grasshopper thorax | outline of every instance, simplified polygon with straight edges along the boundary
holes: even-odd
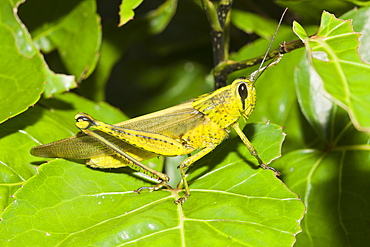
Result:
[[[193,103],[193,107],[207,116],[221,128],[228,128],[242,116],[246,119],[251,114],[255,106],[256,96],[255,88],[251,80],[244,78],[239,78],[229,85],[219,89],[211,93],[196,98]]]

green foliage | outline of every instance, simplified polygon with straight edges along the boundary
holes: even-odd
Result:
[[[61,59],[69,74],[75,75],[76,81],[80,81],[90,75],[95,68],[98,58],[98,54],[101,41],[101,29],[98,16],[96,13],[96,4],[94,0],[80,1],[60,1],[48,2],[46,6],[44,1],[26,2],[20,9],[20,14],[24,22],[27,26],[33,38],[34,44],[45,54],[57,49]],[[48,12],[45,16],[45,7],[48,8]]]
[[[129,21],[133,19],[135,14],[133,10],[139,6],[143,1],[144,0],[138,0],[134,1],[124,1],[121,3],[119,15],[120,15],[120,19],[119,26],[121,26],[125,24]]]
[[[349,21],[345,22],[335,19],[324,11],[322,22],[323,28],[320,28],[314,37],[310,38],[306,35],[299,37],[307,43],[309,47],[307,49],[308,55],[313,57],[312,64],[315,70],[324,82],[323,86],[326,92],[332,96],[334,102],[347,110],[356,127],[368,132],[367,126],[370,126],[370,120],[367,114],[367,109],[370,109],[370,96],[367,91],[362,89],[367,87],[366,79],[370,77],[370,65],[363,63],[357,53],[357,48],[359,45],[358,38],[360,34],[353,33]],[[331,106],[322,101],[326,99],[320,94],[320,81],[313,79],[318,83],[312,83],[310,87],[317,87],[307,90],[310,92],[314,92],[312,101],[321,103],[327,106],[323,108],[331,108]],[[315,118],[326,120],[324,116],[313,116],[308,113],[310,106],[302,107],[305,117],[313,122]],[[302,104],[307,104],[309,101],[303,91],[301,97]],[[303,86],[310,84],[300,79],[298,88],[299,92]],[[294,26],[302,34],[302,28],[296,22]],[[306,62],[303,67],[305,69],[310,68]],[[309,78],[310,75],[301,75],[305,78]],[[357,71],[362,71],[361,75]]]
[[[272,171],[266,172],[260,169],[252,169],[249,165],[253,160],[242,145],[238,145],[240,140],[234,139],[214,152],[201,167],[206,167],[207,170],[192,172],[192,197],[182,206],[176,206],[173,202],[182,192],[175,190],[161,190],[154,193],[144,192],[136,194],[132,191],[139,187],[147,185],[145,181],[132,174],[124,172],[104,172],[88,169],[80,164],[60,160],[56,160],[40,167],[38,174],[26,182],[16,195],[16,199],[3,215],[2,224],[8,226],[1,229],[2,236],[12,236],[11,245],[18,245],[25,241],[31,245],[43,240],[43,245],[52,246],[59,244],[79,246],[89,244],[98,245],[102,243],[113,246],[132,241],[142,246],[149,246],[164,239],[177,245],[183,243],[191,246],[194,240],[203,236],[210,237],[199,241],[205,244],[238,245],[242,243],[258,246],[262,238],[265,244],[274,245],[278,237],[280,243],[290,244],[294,242],[294,236],[300,230],[295,220],[301,217],[304,207],[294,193],[290,192],[282,182],[274,176]],[[262,146],[265,141],[277,151],[282,139],[280,126],[259,124],[254,131],[259,134],[254,141]],[[5,237],[1,239],[1,245],[5,245],[7,241]],[[49,225],[51,217],[58,220]],[[248,157],[248,164],[243,158]],[[254,226],[258,224],[258,232]],[[26,233],[23,229],[29,229]]]
[[[188,178],[192,195],[181,207],[172,202],[182,194],[182,187],[135,194],[133,190],[156,183],[129,169],[96,170],[86,167],[81,161],[51,160],[47,164],[44,159],[29,155],[31,147],[77,134],[73,116],[78,112],[86,112],[103,122],[116,123],[127,119],[120,110],[100,101],[104,100],[118,107],[131,116],[165,108],[212,90],[211,68],[212,64],[211,42],[206,16],[199,1],[138,1],[128,7],[126,0],[111,13],[104,12],[114,4],[107,0],[97,6],[96,1],[40,1],[1,1],[0,6],[0,82],[2,86],[0,113],[0,206],[5,211],[1,214],[0,231],[0,246],[114,246],[118,245],[155,246],[242,246],[322,246],[364,246],[369,242],[370,197],[368,180],[370,155],[369,136],[370,119],[369,76],[368,54],[370,39],[367,29],[370,8],[364,7],[349,11],[357,1],[295,1],[273,44],[301,39],[307,47],[284,55],[280,63],[264,72],[256,83],[258,98],[256,108],[244,129],[264,161],[283,173],[278,180],[271,171],[261,170],[239,138],[232,136],[189,169]],[[239,61],[264,54],[280,15],[267,10],[262,16],[254,14],[234,0],[230,21],[230,60]],[[177,174],[178,158],[165,160],[166,174]],[[256,67],[229,74],[230,81],[239,76],[248,76]],[[146,163],[161,171],[163,164],[162,159],[155,158]],[[263,38],[252,40],[243,32],[254,33]],[[175,188],[180,179],[171,175],[171,185]],[[337,16],[346,13],[338,19],[326,12],[321,15],[324,8]],[[290,16],[302,17],[293,25]],[[279,0],[282,7],[292,2]],[[122,19],[112,24],[112,16]]]

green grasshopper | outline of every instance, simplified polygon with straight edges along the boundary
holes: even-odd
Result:
[[[251,74],[249,78],[239,78],[229,85],[181,104],[156,112],[135,118],[113,125],[99,121],[84,113],[78,113],[75,118],[77,127],[82,131],[75,136],[47,144],[38,146],[31,149],[31,154],[35,156],[52,158],[56,157],[70,159],[88,159],[87,164],[93,167],[106,168],[112,168],[128,166],[135,170],[143,173],[160,181],[155,186],[138,188],[135,192],[139,193],[142,189],[157,190],[164,186],[168,186],[169,177],[165,174],[155,170],[141,163],[141,161],[158,156],[176,156],[189,154],[199,149],[198,152],[184,160],[179,166],[185,189],[185,195],[174,202],[178,204],[185,202],[190,195],[190,191],[186,178],[186,169],[216,148],[221,142],[227,138],[230,130],[234,129],[250,152],[257,160],[261,168],[272,170],[279,176],[279,171],[266,165],[259,157],[256,150],[240,128],[238,122],[240,117],[247,119],[254,109],[256,102],[256,92],[254,84],[258,75],[267,68],[279,62],[281,55],[277,60]]]

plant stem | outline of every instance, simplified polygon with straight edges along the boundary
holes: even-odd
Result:
[[[228,30],[228,20],[229,12],[231,8],[233,0],[224,0],[220,1],[217,8],[211,1],[207,0],[201,0],[203,8],[207,16],[210,25],[212,41],[214,66],[216,68],[219,64],[224,62],[228,56],[228,38],[226,34],[225,30]],[[226,80],[220,80],[215,76],[215,87],[219,88],[226,85]]]
[[[233,0],[219,0],[217,4],[215,4],[210,0],[201,0],[202,5],[207,17],[211,31],[214,65],[214,78],[215,88],[217,89],[227,85],[227,76],[232,72],[250,67],[261,63],[265,55],[263,55],[247,60],[237,62],[229,60],[228,61],[229,39],[228,33],[230,20],[230,9],[231,9]],[[288,53],[304,46],[303,42],[299,40],[289,42],[285,42],[276,49],[269,52],[269,53],[266,57],[266,61],[276,58],[281,54]]]
[[[226,80],[227,79],[227,75],[238,70],[244,69],[261,63],[264,57],[264,55],[262,55],[257,57],[237,62],[229,60],[226,60],[216,66],[214,70],[214,76],[218,78]],[[295,41],[285,42],[277,48],[274,50],[270,51],[268,55],[266,57],[266,61],[275,58],[280,54],[283,54],[288,53],[296,49],[300,48],[304,46],[303,42],[300,40],[293,40]]]

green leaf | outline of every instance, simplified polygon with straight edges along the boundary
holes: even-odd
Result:
[[[119,14],[120,18],[119,26],[121,26],[125,24],[129,21],[133,19],[135,14],[133,10],[137,8],[143,1],[143,0],[125,1],[124,0],[121,2]]]
[[[317,22],[321,19],[319,17],[323,10],[330,11],[328,12],[340,14],[351,9],[356,6],[349,0],[329,0],[331,1],[313,0],[308,1],[306,0],[293,0],[295,1],[287,0],[276,0],[277,4],[284,8],[288,7],[290,12],[296,13],[303,19],[307,22],[313,21]]]
[[[303,40],[308,48],[307,49],[308,54],[312,59],[312,65],[314,69],[324,82],[324,88],[330,95],[335,102],[347,110],[355,126],[359,129],[365,131],[370,131],[370,120],[368,117],[368,109],[370,109],[370,95],[363,89],[367,87],[367,83],[366,78],[370,78],[370,65],[362,62],[357,52],[359,44],[358,40],[359,34],[353,32],[350,22],[337,19],[325,11],[322,16],[322,23],[317,33],[308,39]]]
[[[370,4],[370,2],[366,0],[345,0],[347,1],[355,4],[361,6],[369,6]]]
[[[370,10],[369,6],[368,8],[357,8],[349,11],[343,15],[342,14],[341,19],[347,20],[351,19],[354,31],[362,34],[359,38],[360,43],[360,47],[358,51],[362,59],[366,61],[370,61],[370,55],[367,51],[370,49],[370,45],[367,41],[370,39],[369,35],[370,35],[367,31],[367,26],[370,21],[370,15],[369,17]]]
[[[52,71],[48,68],[46,71],[46,83],[44,86],[45,91],[44,92],[44,96],[48,98],[52,97],[54,94],[64,92],[76,87],[77,85],[74,76],[67,75],[61,74],[57,74]]]
[[[249,34],[255,33],[261,37],[267,39],[271,39],[272,35],[276,29],[276,25],[277,25],[275,20],[269,20],[258,15],[253,13],[233,9],[231,13],[231,22],[238,28]]]
[[[149,33],[156,34],[162,32],[167,26],[169,22],[170,22],[176,11],[177,5],[177,0],[167,0],[156,9],[149,12],[145,17],[148,21],[149,29]],[[120,16],[120,21],[119,26],[125,25],[128,21],[132,20],[135,14],[133,10],[137,8],[142,2],[142,0],[137,0],[133,1],[122,1],[119,14]]]
[[[4,88],[2,97],[2,101],[6,103],[7,106],[4,112],[0,114],[1,116],[0,122],[9,117],[15,116],[37,102],[46,82],[45,88],[47,97],[50,97],[52,93],[63,91],[76,86],[73,77],[54,73],[45,62],[42,56],[34,45],[30,35],[24,25],[20,21],[19,17],[15,15],[18,5],[12,6],[4,0],[1,4],[2,27],[8,29],[3,31],[1,35],[4,46],[7,42],[7,48],[2,49],[3,51],[1,62],[3,63],[2,68]]]
[[[293,30],[296,35],[302,40],[305,40],[309,38],[309,36],[304,29],[298,22],[294,21],[293,24]]]
[[[31,148],[37,145],[50,142],[76,134],[78,130],[75,126],[74,116],[79,111],[84,111],[90,113],[98,118],[102,118],[102,115],[109,114],[103,118],[113,123],[122,121],[126,118],[116,109],[104,103],[97,104],[70,93],[63,95],[57,96],[53,99],[43,100],[43,104],[52,110],[37,105],[24,113],[11,119],[0,125],[0,146],[2,147],[0,153],[0,172],[1,176],[0,187],[0,208],[4,208],[12,201],[11,197],[15,191],[19,189],[22,184],[31,177],[36,174],[36,168],[33,164],[42,162],[45,160],[31,156],[29,152]]]
[[[241,246],[271,246],[292,245],[295,241],[295,236],[300,230],[299,223],[304,211],[304,207],[295,194],[289,191],[281,181],[274,176],[273,172],[254,167],[244,161],[254,159],[238,137],[223,144],[198,164],[194,164],[195,171],[190,171],[192,196],[181,206],[172,203],[183,193],[176,189],[163,189],[151,193],[144,191],[139,195],[132,192],[139,187],[148,185],[148,183],[124,169],[103,171],[90,169],[80,164],[62,160],[56,160],[41,166],[37,175],[28,181],[15,195],[16,201],[3,212],[0,230],[0,241],[2,245],[6,243],[8,238],[12,236],[12,244],[17,245],[27,240],[30,245],[42,242],[44,246],[63,245],[99,245],[103,242],[110,245],[133,244],[144,246],[151,246],[161,239],[166,239],[166,246],[192,245],[195,238],[200,245],[207,244]],[[255,130],[265,130],[251,140],[257,145],[264,142],[273,145],[277,153],[283,137],[280,127],[275,125],[258,124]],[[205,167],[212,168],[212,172],[199,172]],[[23,229],[29,229],[26,233]],[[216,163],[220,164],[213,168]]]
[[[140,48],[140,55],[133,51],[133,47],[149,39],[155,39],[154,36],[164,31],[171,21],[177,10],[177,0],[169,0],[164,2],[159,6],[153,4],[156,8],[150,10],[138,17],[128,25],[118,28],[113,24],[109,22],[103,23],[104,34],[101,47],[101,55],[95,71],[79,88],[80,93],[89,98],[98,101],[104,100],[106,95],[105,91],[107,82],[110,77],[116,63],[125,55],[124,61],[131,61],[120,69],[121,76],[119,78],[119,87],[124,83],[131,85],[145,84],[145,81],[138,80],[134,77],[145,77],[151,70],[160,71],[164,74],[172,70],[173,63],[169,63],[169,68],[164,68],[164,63],[157,67],[158,63],[154,63],[149,66],[146,63],[146,58],[152,50],[166,50],[163,52],[168,53],[168,49],[173,49],[172,46],[165,42],[156,43],[155,41],[148,41],[148,51],[143,52]],[[130,91],[129,95],[125,95],[119,94],[116,99],[119,102],[109,101],[118,106],[125,105],[128,100],[130,106],[137,105],[140,107],[140,102],[133,103],[129,96],[133,95]],[[160,76],[156,75],[155,77],[151,77],[147,84],[151,85],[153,80],[157,81],[161,80],[161,83],[166,84]],[[188,41],[182,43],[176,42],[176,47],[179,46],[183,49],[184,45],[188,46]],[[122,4],[130,5],[132,1],[123,1]],[[144,68],[146,73],[135,73]],[[153,94],[153,90],[149,89],[151,96],[157,96],[157,94]],[[113,89],[114,93],[126,90],[120,88],[118,91]],[[191,72],[186,74],[191,77]],[[175,32],[169,32],[171,36]],[[127,101],[122,101],[123,97]],[[202,74],[202,79],[204,78],[204,74]],[[154,105],[150,99],[151,105]],[[140,58],[143,54],[144,58]],[[157,97],[163,99],[165,97]],[[158,110],[157,106],[154,110]],[[192,67],[191,62],[189,67]],[[184,63],[187,61],[180,61]],[[199,70],[197,66],[195,69]]]
[[[325,240],[328,245],[343,246],[366,246],[369,240],[368,234],[370,229],[366,224],[364,219],[369,218],[369,193],[367,189],[370,185],[367,178],[370,170],[368,162],[369,156],[369,152],[368,137],[351,127],[344,132],[342,136],[338,136],[342,142],[329,151],[316,150],[314,149],[298,150],[285,155],[274,164],[281,170],[284,182],[294,191],[300,195],[306,206],[307,210],[305,217],[302,223],[303,232],[298,235],[296,246],[320,246]]]
[[[43,90],[43,85],[45,81],[45,72],[42,68],[43,62],[30,42],[30,38],[27,32],[18,21],[13,14],[12,6],[4,0],[0,5],[0,14],[1,18],[0,27],[0,35],[1,39],[0,50],[0,70],[1,84],[0,99],[1,103],[0,112],[0,123],[24,111],[30,106],[37,102]]]
[[[96,1],[92,0],[80,1],[75,1],[71,0],[67,1],[60,0],[47,3],[42,1],[27,2],[23,5],[21,5],[19,13],[25,23],[30,29],[34,41],[39,48],[45,52],[48,53],[55,49],[58,49],[60,57],[69,73],[75,76],[77,81],[79,81],[89,76],[95,68],[98,58],[98,53],[101,41],[101,30],[99,18],[96,13]],[[48,13],[45,19],[45,9]]]
[[[256,139],[253,144],[258,152],[259,156],[263,159],[264,162],[268,164],[277,158],[281,156],[281,150],[282,144],[285,138],[285,134],[282,132],[282,128],[276,124],[272,124],[268,123],[264,123],[256,124],[258,123],[250,124],[246,125],[244,130],[248,133],[253,133],[254,138]]]
[[[163,31],[168,25],[175,13],[177,8],[177,1],[179,0],[166,0],[165,2],[156,9],[148,13],[146,17],[149,22],[148,21],[149,29],[149,33],[153,34],[157,34]]]
[[[323,82],[320,77],[310,65],[308,61],[304,57],[301,62],[299,66],[295,71],[295,80],[297,88],[298,100],[302,111],[306,118],[310,124],[320,136],[320,139],[324,141],[329,138],[330,131],[332,118],[332,110],[334,106],[333,102],[327,98],[326,94],[323,88]]]
[[[308,210],[302,223],[302,232],[297,237],[297,242],[294,246],[320,246],[323,242],[331,246],[366,246],[369,240],[368,235],[370,228],[362,223],[370,216],[368,212],[369,194],[366,189],[369,185],[365,176],[369,173],[368,162],[370,155],[369,134],[356,130],[347,112],[336,103],[343,105],[332,97],[340,97],[349,92],[348,98],[362,97],[357,94],[361,83],[363,92],[366,85],[355,78],[368,74],[367,65],[359,62],[357,36],[349,27],[349,23],[338,20],[324,12],[322,25],[317,34],[310,38],[305,35],[306,31],[296,24],[295,32],[309,44],[308,51],[309,57],[304,56],[294,74],[298,101],[301,109],[307,121],[315,131],[311,140],[307,139],[305,147],[297,148],[285,154],[272,165],[282,172],[282,180],[295,192],[300,195]],[[362,108],[357,104],[352,104],[353,111],[358,112]],[[316,52],[327,56],[312,56]],[[338,92],[333,92],[332,87],[337,87]],[[348,39],[341,39],[341,37],[353,37]],[[289,132],[286,128],[287,135],[289,139]],[[349,72],[353,67],[357,68]]]

